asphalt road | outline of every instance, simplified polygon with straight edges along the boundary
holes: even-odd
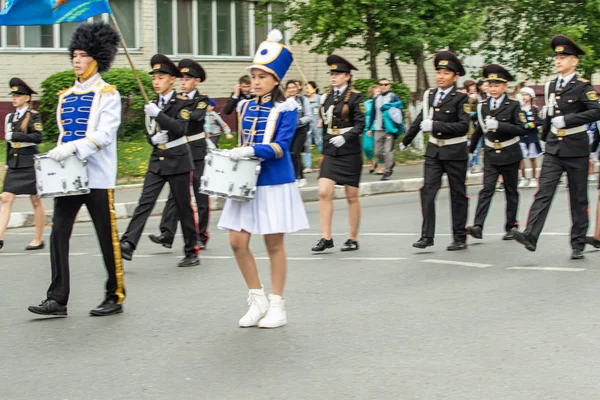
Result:
[[[246,289],[228,247],[227,235],[216,230],[199,268],[176,269],[182,250],[181,239],[170,252],[143,238],[133,261],[126,264],[127,297],[124,314],[102,318],[88,317],[88,311],[102,301],[105,273],[91,224],[77,224],[72,239],[72,288],[68,318],[45,320],[28,313],[27,306],[43,300],[50,276],[47,250],[28,256],[21,249],[29,241],[32,229],[10,230],[0,257],[0,288],[7,311],[0,322],[2,369],[0,376],[0,399],[108,400],[113,399],[430,399],[484,400],[509,399],[600,399],[600,295],[600,253],[589,249],[585,261],[571,261],[568,239],[569,219],[567,195],[563,186],[555,200],[536,254],[515,243],[501,241],[504,200],[496,196],[482,242],[471,243],[468,251],[451,253],[444,249],[450,241],[448,192],[439,192],[437,245],[423,252],[410,246],[417,239],[421,220],[417,192],[363,199],[361,250],[350,254],[336,251],[312,256],[309,250],[319,237],[317,204],[307,204],[311,230],[288,236],[289,276],[286,294],[289,325],[278,330],[239,329],[236,322],[246,310]],[[334,227],[336,246],[346,239],[347,223],[345,201],[337,201]],[[265,286],[269,287],[269,269],[264,246],[258,237],[252,240]],[[524,190],[520,216],[525,221],[533,190]],[[159,219],[150,219],[145,232],[155,233]],[[595,209],[596,189],[590,185],[591,206]],[[119,221],[120,233],[128,221]],[[468,189],[475,199],[477,187]]]

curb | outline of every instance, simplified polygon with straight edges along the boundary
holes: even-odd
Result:
[[[424,178],[412,178],[410,179],[403,179],[363,183],[360,187],[360,197],[394,193],[413,192],[417,191],[423,186]],[[34,226],[34,217],[32,212],[12,212],[9,222],[8,228],[15,228],[30,227]],[[130,202],[126,203],[115,203],[115,211],[118,219],[122,219],[131,218],[138,203],[136,202]],[[315,202],[319,200],[318,187],[308,187],[300,189],[302,198],[304,202]],[[466,186],[481,185],[483,180],[483,173],[467,175]],[[226,199],[214,197],[210,198],[210,210],[215,211],[222,210]],[[165,199],[159,199],[150,215],[154,216],[158,216],[162,214],[166,201]],[[90,222],[91,218],[86,208],[82,207],[76,219],[76,222]],[[334,191],[334,199],[341,199],[345,198],[345,191],[343,187],[336,187]],[[46,211],[46,224],[51,224],[53,211]],[[447,176],[443,176],[442,189],[448,186]]]

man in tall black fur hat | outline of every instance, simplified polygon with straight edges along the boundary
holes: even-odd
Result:
[[[28,307],[32,313],[50,316],[67,316],[67,305],[70,290],[69,277],[69,241],[77,213],[84,203],[93,221],[101,247],[108,276],[104,301],[89,313],[95,316],[103,316],[121,313],[125,294],[121,254],[119,245],[114,204],[114,193],[117,171],[117,132],[121,122],[121,97],[115,87],[104,82],[100,74],[108,71],[117,54],[119,39],[118,33],[107,23],[82,24],[74,32],[69,50],[75,74],[77,78],[73,86],[59,93],[58,111],[60,115],[58,126],[60,134],[57,146],[48,153],[49,157],[59,162],[74,156],[87,161],[87,165],[90,193],[85,195],[59,197],[55,201],[51,242],[52,281],[47,293],[47,298],[38,306]]]

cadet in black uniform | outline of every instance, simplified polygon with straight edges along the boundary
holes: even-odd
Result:
[[[207,79],[205,71],[197,62],[190,59],[182,59],[179,63],[179,69],[183,76],[180,80],[180,88],[184,94],[177,96],[190,103],[189,107],[193,110],[190,116],[187,133],[188,142],[191,149],[194,162],[193,187],[197,210],[197,220],[199,232],[199,239],[198,246],[200,250],[204,250],[209,239],[208,229],[209,217],[209,196],[200,193],[200,180],[203,174],[205,157],[207,152],[206,135],[204,131],[204,126],[206,111],[210,100],[208,96],[199,93],[196,86]],[[173,196],[170,193],[164,209],[160,226],[161,236],[149,235],[150,240],[167,248],[171,248],[176,233],[179,217]]]
[[[185,241],[185,257],[177,266],[184,267],[199,265],[196,224],[191,204],[190,190],[193,180],[194,163],[186,135],[191,114],[190,103],[178,96],[173,88],[176,78],[182,76],[176,65],[167,57],[158,53],[151,59],[153,88],[160,95],[156,102],[145,105],[145,113],[160,125],[160,131],[148,137],[150,143],[154,146],[139,203],[125,233],[121,239],[121,251],[125,260],[131,260],[147,221],[165,183],[169,184],[182,225],[182,229]]]
[[[520,145],[520,137],[528,134],[524,126],[527,121],[519,102],[508,98],[506,94],[508,82],[513,80],[512,76],[503,66],[491,64],[485,67],[483,71],[484,80],[489,83],[488,90],[490,97],[477,106],[478,124],[471,140],[469,152],[474,153],[481,136],[484,136],[484,186],[480,193],[474,223],[468,230],[471,236],[481,240],[483,228],[496,187],[499,175],[503,177],[507,204],[506,209],[506,220],[504,240],[514,240],[511,229],[518,226],[517,218],[519,195],[517,188],[520,163],[523,157]]]
[[[540,176],[540,186],[530,211],[527,226],[524,232],[513,229],[514,237],[530,251],[535,251],[539,237],[548,214],[549,208],[562,174],[565,170],[568,178],[572,224],[571,235],[572,259],[584,259],[583,251],[589,222],[587,210],[588,204],[587,188],[588,184],[588,162],[590,150],[586,124],[600,120],[600,105],[597,95],[589,81],[577,77],[576,68],[579,62],[579,56],[586,54],[579,46],[566,36],[559,35],[552,38],[551,45],[554,51],[555,65],[559,76],[545,85],[546,114],[541,139],[546,142],[545,155]]]
[[[7,156],[6,161],[8,168],[4,182],[3,191],[0,197],[2,204],[0,208],[0,250],[4,244],[4,237],[8,224],[16,195],[30,195],[35,217],[35,238],[24,250],[39,250],[44,248],[43,233],[45,218],[43,204],[37,195],[36,180],[34,165],[34,155],[39,153],[37,145],[42,142],[43,129],[40,114],[31,108],[31,96],[37,93],[33,90],[22,80],[18,78],[12,78],[9,84],[11,88],[12,102],[16,109],[14,113],[8,114],[5,121],[5,139],[7,143]]]
[[[423,100],[424,108],[412,125],[407,134],[399,146],[401,151],[406,149],[420,130],[430,133],[429,142],[426,149],[424,172],[424,185],[421,191],[421,201],[423,220],[421,237],[412,247],[423,249],[433,245],[435,230],[435,199],[440,188],[443,174],[447,173],[450,189],[454,241],[446,248],[451,251],[466,249],[466,226],[468,207],[468,199],[465,185],[468,162],[467,134],[470,121],[470,108],[467,95],[457,91],[456,84],[460,76],[466,74],[463,65],[454,53],[447,51],[441,51],[434,58],[438,88],[426,90]]]
[[[361,142],[360,138],[365,126],[364,106],[361,93],[353,88],[351,78],[351,70],[358,70],[341,56],[331,55],[326,59],[330,69],[332,86],[330,90],[324,97],[320,111],[324,129],[323,135],[324,155],[320,171],[319,182],[319,197],[321,226],[323,236],[312,249],[313,252],[321,252],[334,246],[331,234],[331,229],[333,213],[333,195],[335,185],[344,185],[349,208],[350,234],[341,251],[352,251],[360,249],[357,239],[360,219],[359,185],[363,163]]]

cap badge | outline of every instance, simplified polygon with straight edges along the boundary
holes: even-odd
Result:
[[[448,60],[441,60],[439,63],[440,66],[447,66],[448,64]]]
[[[191,70],[189,68],[185,67],[186,68],[182,68],[180,71],[183,73],[187,73]]]
[[[18,91],[18,87],[16,86],[14,86],[10,89],[13,91]]]
[[[153,66],[153,70],[159,70],[161,68],[161,64],[156,64]]]
[[[564,46],[557,46],[555,49],[556,52],[563,52],[564,50]]]
[[[494,73],[490,74],[488,76],[489,79],[498,79],[498,74]]]
[[[333,70],[337,70],[338,68],[339,67],[335,64],[331,65],[330,64],[330,69]]]

